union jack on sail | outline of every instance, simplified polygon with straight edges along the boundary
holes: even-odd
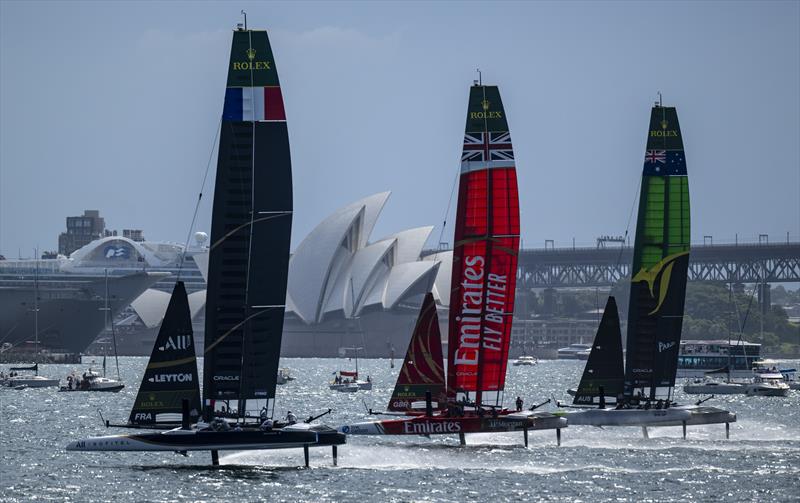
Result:
[[[462,157],[462,162],[503,161],[514,160],[513,150],[509,131],[502,132],[471,132],[465,134]]]
[[[666,162],[666,150],[647,150],[646,152],[645,161],[648,163],[655,163],[657,162],[663,164]]]

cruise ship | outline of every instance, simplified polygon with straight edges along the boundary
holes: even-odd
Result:
[[[138,242],[124,237],[110,236],[93,241],[68,256],[51,259],[16,259],[0,260],[0,351],[7,352],[31,346],[30,342],[37,339],[41,348],[50,352],[83,353],[106,328],[106,303],[115,317],[123,343],[127,324],[132,328],[145,328],[144,318],[131,308],[137,300],[171,292],[179,268],[184,247],[178,244],[155,242]],[[180,276],[194,292],[205,289],[205,283],[193,259],[193,250],[189,250]],[[161,324],[159,316],[154,325]]]

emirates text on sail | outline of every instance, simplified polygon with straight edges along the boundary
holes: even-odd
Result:
[[[504,332],[506,296],[507,288],[507,276],[489,273],[486,288],[486,298],[484,303],[484,295],[485,259],[481,256],[466,256],[463,274],[465,280],[461,283],[462,289],[462,305],[461,316],[456,317],[460,332],[459,345],[455,351],[454,364],[459,365],[468,365],[477,366],[478,362],[479,347],[481,342],[481,329],[483,324],[483,348],[492,351],[501,351]]]

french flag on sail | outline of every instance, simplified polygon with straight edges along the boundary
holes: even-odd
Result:
[[[226,91],[223,114],[223,120],[232,121],[286,121],[281,91],[279,87],[228,87]]]

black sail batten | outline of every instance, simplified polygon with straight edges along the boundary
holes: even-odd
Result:
[[[201,411],[200,388],[190,311],[187,294],[183,282],[178,280],[175,285],[136,398],[128,422],[133,425],[151,425],[161,422],[180,422],[183,399],[188,400],[190,415],[197,419]]]
[[[266,31],[242,30],[234,31],[222,122],[213,209],[206,309],[206,345],[204,381],[204,397],[206,401],[221,400],[237,403],[247,399],[274,399],[284,315],[292,215],[292,182],[288,134],[280,86]]]
[[[624,371],[622,341],[618,309],[614,296],[609,296],[595,339],[573,402],[576,405],[592,405],[600,403],[601,389],[605,402],[614,403],[623,390]]]
[[[681,132],[675,108],[658,106],[652,109],[645,156],[633,258],[631,286],[628,315],[628,333],[624,393],[627,399],[643,399],[670,398],[677,371],[677,360],[680,343],[688,268],[690,241],[690,223],[688,179]]]

